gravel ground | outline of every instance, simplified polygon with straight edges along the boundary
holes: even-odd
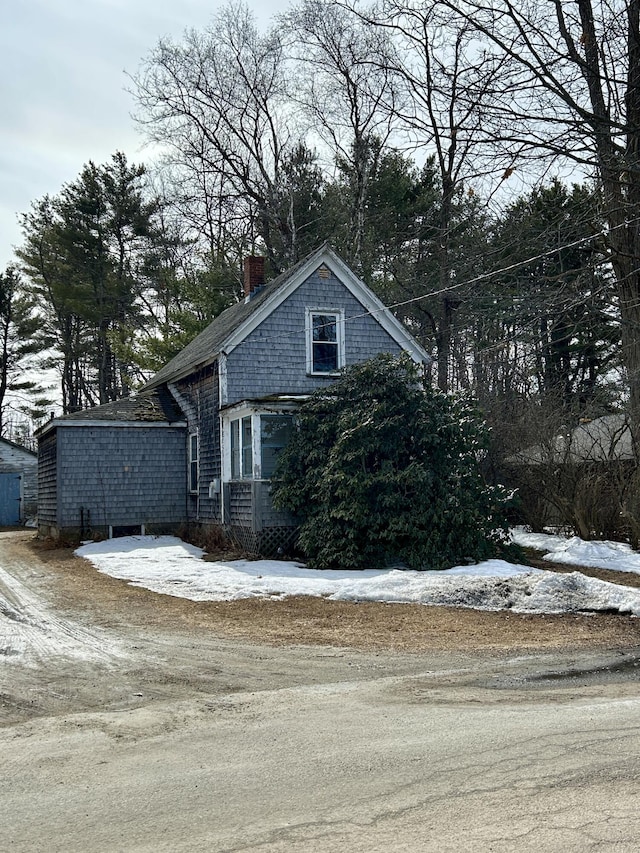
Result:
[[[0,532],[0,811],[4,817],[0,846],[18,853],[148,853],[189,851],[288,853],[455,851],[463,847],[484,851],[636,851],[640,842],[637,814],[640,707],[638,688],[640,620],[620,615],[531,616],[413,605],[360,604],[309,598],[200,603],[156,594],[101,574],[69,551],[48,548],[27,531]],[[637,584],[636,576],[605,577]]]
[[[336,602],[312,597],[294,597],[280,601],[253,599],[229,602],[197,602],[157,594],[102,574],[70,550],[48,547],[28,531],[0,532],[0,607],[0,704],[0,724],[94,710],[132,709],[151,701],[182,701],[197,696],[343,680],[357,669],[364,679],[415,671],[425,665],[448,668],[468,667],[470,660],[491,667],[495,661],[526,660],[533,674],[544,671],[544,656],[571,662],[580,658],[579,669],[596,671],[620,661],[632,668],[640,643],[640,620],[627,616],[602,614],[543,616],[404,604]],[[638,583],[640,576],[587,571],[609,580]],[[549,663],[551,670],[563,669],[564,664]]]

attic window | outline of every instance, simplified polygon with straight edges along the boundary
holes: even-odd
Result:
[[[331,272],[326,266],[322,265],[318,270],[318,277],[321,279],[329,279],[331,276]]]
[[[306,315],[307,367],[307,373],[314,375],[336,375],[344,365],[344,318],[341,311],[317,309],[307,309]]]

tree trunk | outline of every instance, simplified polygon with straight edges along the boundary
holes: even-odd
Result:
[[[442,310],[438,332],[438,386],[442,391],[448,392],[450,384],[449,379],[451,356],[451,349],[455,303],[451,298],[449,291],[451,280],[450,247],[450,235],[454,192],[456,187],[448,174],[442,174],[442,195],[438,231],[438,253],[439,287]]]

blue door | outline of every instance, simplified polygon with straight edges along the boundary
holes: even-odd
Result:
[[[11,526],[19,524],[20,520],[21,488],[21,475],[13,473],[0,473],[0,526]]]

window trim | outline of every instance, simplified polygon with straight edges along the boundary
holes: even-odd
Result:
[[[343,309],[315,307],[307,307],[305,311],[306,353],[306,373],[310,376],[337,376],[345,364],[345,322]],[[313,371],[313,318],[317,315],[321,315],[334,317],[336,322],[337,369],[333,371]]]
[[[199,490],[200,477],[199,462],[199,454],[200,446],[198,432],[189,433],[188,457],[189,463],[188,471],[189,485],[189,494],[198,494]],[[194,447],[194,438],[195,440],[195,459],[193,453]],[[194,470],[195,472],[195,487],[194,484]]]
[[[241,432],[240,430],[241,418],[236,418],[229,421],[228,428],[228,436],[230,457],[229,474],[229,479],[240,479],[241,467]]]
[[[237,481],[251,481],[254,477],[256,470],[256,410],[246,404],[221,413],[221,427],[223,454],[222,463],[222,478],[224,482]],[[245,473],[243,469],[242,422],[246,418],[251,418],[251,437],[252,471]],[[233,469],[231,442],[232,422],[238,422],[238,431],[239,445],[237,450],[239,477],[234,477],[232,473]]]
[[[279,406],[266,406],[258,404],[252,406],[245,404],[220,413],[223,454],[222,459],[222,482],[250,482],[254,480],[263,480],[262,473],[261,419],[262,415],[294,415],[297,406],[286,404]],[[246,474],[243,470],[242,459],[242,452],[240,447],[240,477],[234,477],[232,460],[231,443],[232,423],[240,421],[240,435],[242,431],[241,424],[244,418],[251,418],[252,442],[252,470],[250,474]]]
[[[255,438],[256,426],[255,415],[253,414],[243,416],[239,420],[239,435],[240,439],[239,448],[239,467],[240,479],[245,480],[250,480],[254,479],[256,468],[256,463]],[[249,441],[245,441],[247,433],[247,423],[249,428]],[[250,470],[245,470],[245,462],[248,462],[247,466]]]

